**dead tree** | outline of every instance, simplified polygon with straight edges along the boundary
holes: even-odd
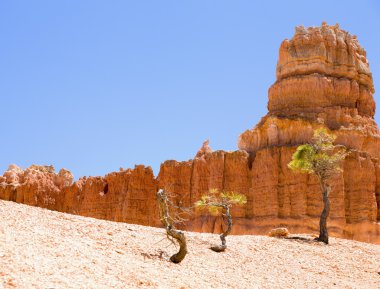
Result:
[[[176,229],[175,226],[176,219],[173,219],[170,214],[169,206],[175,207],[170,200],[163,189],[160,189],[157,193],[157,197],[159,212],[160,220],[166,231],[167,236],[170,241],[174,243],[174,238],[178,243],[180,247],[178,252],[170,257],[170,261],[174,263],[180,263],[185,257],[187,253],[187,247],[186,238],[183,232]]]

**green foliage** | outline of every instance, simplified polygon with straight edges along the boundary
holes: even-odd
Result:
[[[292,161],[288,164],[288,167],[295,171],[306,172],[304,173],[309,173],[313,172],[312,164],[312,160],[315,154],[314,147],[308,144],[304,144],[306,145],[300,145],[295,152],[292,157]]]
[[[207,207],[207,205],[211,200],[212,202],[212,197],[209,195],[202,195],[201,199],[196,202],[195,203],[195,207],[199,208],[203,208]]]
[[[211,215],[216,216],[220,214],[221,212],[222,207],[217,206],[213,205],[215,206],[208,206],[208,210]]]
[[[315,130],[312,144],[308,144],[300,145],[292,157],[292,161],[287,165],[290,169],[304,173],[314,173],[323,181],[325,181],[333,175],[341,171],[341,162],[347,155],[347,151],[344,147],[335,145],[333,143],[336,137],[328,132],[325,128]]]
[[[228,192],[221,192],[220,197],[227,202],[231,204],[241,205],[246,204],[247,200],[246,196],[245,195],[232,192]]]
[[[201,209],[207,208],[212,215],[216,215],[220,214],[220,213],[223,208],[230,207],[233,205],[241,205],[246,204],[247,200],[245,195],[229,191],[224,191],[220,192],[216,189],[211,189],[208,194],[202,195],[201,199],[195,202],[195,207]]]

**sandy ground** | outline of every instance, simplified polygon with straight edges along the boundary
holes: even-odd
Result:
[[[55,212],[10,202],[0,201],[0,288],[170,288],[380,288],[380,246],[342,239],[332,238],[330,246],[314,242],[315,241],[279,239],[262,236],[231,236],[227,238],[228,250],[223,253],[216,253],[208,249],[210,245],[219,241],[218,235],[187,232],[189,253],[181,264],[174,264],[167,260],[177,250],[165,237],[161,229],[95,219]]]

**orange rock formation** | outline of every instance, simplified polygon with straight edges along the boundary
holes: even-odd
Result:
[[[241,134],[238,141],[239,152],[212,151],[206,141],[193,160],[183,162],[167,161],[161,165],[159,176],[155,178],[150,167],[137,166],[133,169],[123,170],[100,177],[82,178],[72,184],[73,177],[69,171],[62,169],[57,175],[52,167],[32,166],[24,171],[12,164],[0,179],[0,199],[4,199],[65,212],[104,219],[155,226],[159,225],[155,194],[158,188],[164,188],[174,195],[176,204],[190,206],[210,189],[230,190],[247,195],[247,206],[233,210],[234,220],[233,234],[266,233],[275,227],[288,227],[291,232],[317,232],[322,204],[320,189],[314,176],[297,174],[288,169],[287,165],[297,145],[310,141],[315,128],[325,125],[338,136],[336,142],[346,146],[353,151],[344,162],[344,172],[333,180],[331,196],[331,210],[328,225],[332,235],[380,244],[380,180],[380,133],[374,120],[375,106],[373,96],[374,90],[372,78],[365,52],[355,37],[340,28],[323,23],[321,27],[297,27],[294,37],[281,43],[277,68],[277,81],[269,88],[268,114],[252,129]],[[197,211],[185,225],[185,229],[206,232],[220,232],[223,220]]]

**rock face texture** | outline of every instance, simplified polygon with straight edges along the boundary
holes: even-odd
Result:
[[[250,152],[254,152],[263,148],[273,146],[296,145],[310,140],[313,129],[321,124],[325,125],[338,136],[337,142],[349,148],[367,152],[377,159],[380,155],[380,143],[378,127],[373,118],[375,111],[375,103],[373,97],[374,90],[372,78],[365,52],[355,37],[340,29],[338,25],[332,26],[323,23],[321,27],[297,27],[294,37],[290,40],[284,40],[280,47],[279,58],[276,71],[277,80],[269,89],[268,113],[254,129],[245,132],[239,137],[238,148]]]
[[[204,141],[201,147],[198,151],[195,157],[197,158],[202,156],[204,155],[212,152],[212,150],[209,145],[209,140],[205,140],[207,141]]]
[[[379,231],[379,178],[380,136],[378,127],[374,120],[375,104],[373,97],[374,87],[365,51],[360,45],[356,37],[341,29],[338,25],[332,26],[323,23],[321,27],[297,27],[293,38],[282,42],[280,49],[276,72],[277,80],[269,89],[268,112],[256,126],[240,135],[238,142],[239,149],[247,151],[254,160],[253,169],[259,164],[271,166],[266,170],[261,169],[262,181],[266,180],[262,188],[271,192],[270,204],[275,205],[272,217],[279,221],[290,218],[288,222],[293,222],[298,218],[311,220],[306,222],[307,226],[315,223],[321,210],[321,202],[319,190],[314,177],[294,174],[286,167],[296,146],[311,141],[314,129],[323,125],[329,128],[337,137],[336,143],[344,145],[353,151],[344,163],[344,172],[332,182],[333,188],[331,195],[333,209],[330,216],[330,224],[344,236],[369,241],[380,242]],[[259,194],[261,188],[256,188],[254,195]],[[304,226],[299,222],[297,226]]]
[[[103,177],[84,177],[72,184],[73,175],[63,168],[57,175],[52,167],[32,166],[24,171],[12,164],[0,179],[0,199],[9,200],[85,216],[145,225],[159,226],[155,195],[159,188],[163,188],[171,193],[177,205],[189,207],[211,189],[230,190],[247,195],[247,203],[245,207],[233,209],[234,221],[233,234],[266,234],[273,228],[286,227],[293,233],[318,232],[319,216],[322,210],[322,196],[315,176],[293,173],[287,166],[297,145],[310,141],[315,128],[326,125],[337,137],[336,143],[344,145],[353,151],[343,163],[343,172],[332,180],[331,209],[328,225],[331,235],[380,244],[380,152],[380,134],[374,119],[375,108],[373,82],[365,52],[355,37],[340,28],[323,23],[321,27],[297,27],[294,37],[281,43],[276,73],[278,80],[269,88],[268,114],[252,129],[241,134],[238,141],[239,150],[234,152],[212,151],[206,140],[193,160],[179,162],[171,160],[162,163],[158,177],[154,176],[151,168],[140,165],[134,168],[111,173]],[[184,229],[205,232],[220,232],[224,221],[205,212],[194,212],[183,225]]]

